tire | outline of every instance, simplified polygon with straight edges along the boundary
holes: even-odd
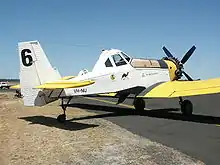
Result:
[[[133,104],[135,108],[135,109],[137,112],[141,112],[144,111],[145,105],[145,101],[141,98],[135,98]]]
[[[64,114],[62,114],[57,117],[58,122],[63,123],[66,121],[66,115]]]
[[[193,111],[193,106],[192,102],[188,100],[184,100],[181,104],[181,111],[183,115],[187,116],[191,116]]]

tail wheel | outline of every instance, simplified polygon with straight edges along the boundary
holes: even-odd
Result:
[[[183,100],[185,101],[182,101],[180,105],[181,105],[181,111],[183,114],[184,115],[188,116],[192,115],[193,110],[193,106],[192,102],[188,100]]]
[[[63,123],[66,121],[66,115],[64,114],[62,114],[57,117],[58,122]]]
[[[145,107],[145,101],[141,98],[135,98],[133,104],[135,108],[136,111],[143,111]]]

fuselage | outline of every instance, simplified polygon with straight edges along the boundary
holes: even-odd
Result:
[[[166,60],[139,59],[133,59],[120,50],[114,49],[113,50],[103,51],[91,72],[85,72],[83,75],[82,72],[77,76],[68,81],[77,81],[92,80],[96,82],[88,86],[71,89],[64,89],[67,96],[81,95],[85,95],[115,92],[133,88],[137,86],[147,88],[157,83],[169,81],[173,81],[175,79],[175,75],[176,65],[172,61]]]

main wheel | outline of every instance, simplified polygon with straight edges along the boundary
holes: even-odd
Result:
[[[135,108],[135,109],[137,112],[141,112],[144,111],[145,105],[145,101],[141,98],[135,98],[133,104]]]
[[[57,117],[58,122],[63,123],[66,121],[66,115],[64,114],[62,114]]]
[[[188,100],[184,100],[181,104],[181,111],[183,114],[184,115],[188,116],[192,115],[193,110],[193,106],[192,102]]]

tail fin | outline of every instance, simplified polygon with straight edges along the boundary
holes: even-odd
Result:
[[[24,97],[23,96],[24,105],[29,106],[41,106],[55,100],[52,100],[45,96],[45,92],[40,89],[35,89],[33,88],[44,83],[48,81],[52,81],[60,79],[61,77],[58,71],[52,67],[43,50],[39,42],[37,41],[31,41],[29,42],[22,42],[18,44],[19,49],[20,67],[20,78],[21,92]]]

